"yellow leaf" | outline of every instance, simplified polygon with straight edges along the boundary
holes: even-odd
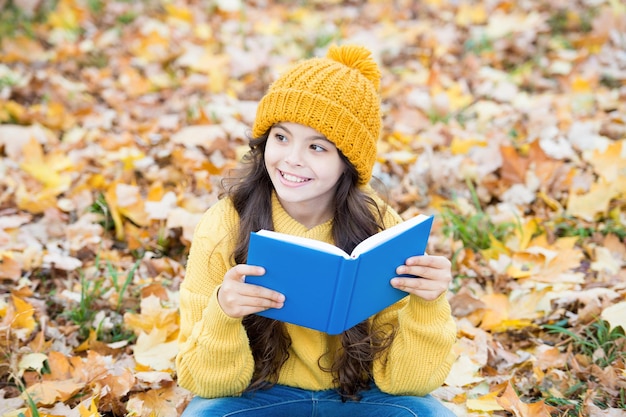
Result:
[[[470,4],[464,2],[459,5],[455,19],[456,23],[461,26],[477,25],[481,25],[487,22],[487,11],[482,3]]]
[[[473,399],[468,399],[466,403],[467,407],[469,410],[486,412],[504,410],[504,408],[498,403],[497,398],[499,393],[498,391],[494,391],[487,394],[477,398]]]
[[[178,20],[189,23],[193,23],[194,17],[192,11],[187,8],[183,7],[179,7],[171,3],[165,3],[164,7],[169,17]]]
[[[76,4],[74,0],[61,0],[51,12],[48,16],[48,23],[54,28],[69,30],[75,30],[80,28],[80,24],[83,17],[84,13]]]
[[[108,182],[106,178],[101,174],[95,174],[88,177],[89,178],[87,182],[89,186],[97,190],[101,190],[105,189],[108,184]]]
[[[218,55],[213,57],[209,71],[209,90],[213,93],[220,93],[225,91],[227,82],[229,78],[229,73],[230,57],[227,55]]]
[[[540,229],[540,219],[534,218],[526,222],[523,226],[520,232],[516,227],[515,232],[516,234],[521,235],[519,243],[519,249],[523,250],[529,247],[530,242]]]
[[[2,44],[2,63],[21,62],[29,62],[37,60],[40,60],[46,56],[45,51],[39,41],[29,36],[18,36],[12,37],[3,37],[1,44]],[[14,117],[18,114],[12,113],[11,109],[19,111],[19,116],[23,115],[25,111],[23,106],[11,100],[5,103],[7,109]]]
[[[149,366],[152,370],[161,371],[175,369],[175,358],[178,352],[178,344],[177,339],[166,343],[167,334],[166,330],[155,328],[149,333],[140,332],[134,350],[135,359],[137,363],[145,366]]]
[[[508,248],[500,241],[495,238],[491,233],[490,236],[490,247],[485,250],[481,250],[481,254],[487,259],[494,259],[494,260],[499,258],[501,254],[508,255],[510,252]]]
[[[29,141],[23,146],[22,152],[24,156],[22,167],[27,166],[27,167],[33,165],[33,166],[42,165],[44,162],[44,155],[42,147],[40,143],[32,136]],[[41,180],[44,181],[46,180],[45,175],[41,175]],[[36,175],[32,175],[38,179]]]
[[[71,380],[49,381],[45,381],[37,383],[28,388],[23,395],[25,398],[28,394],[37,405],[52,405],[58,401],[66,401],[74,396],[79,391],[84,388],[85,384],[81,382],[78,382]]]
[[[166,60],[170,57],[170,46],[169,31],[153,29],[149,32],[142,35],[140,33],[130,47],[132,54],[137,57],[148,62],[162,62]]]
[[[195,25],[194,26],[193,31],[195,36],[199,39],[204,41],[208,41],[213,35],[212,29],[210,25],[206,23],[200,23]]]
[[[533,240],[533,246],[528,249],[528,253],[540,254],[545,257],[545,261],[543,265],[537,265],[531,278],[536,281],[543,282],[557,282],[566,283],[581,282],[584,278],[584,274],[571,272],[575,269],[579,267],[584,256],[581,248],[574,247],[577,241],[577,236],[560,238],[552,245],[548,245],[545,241],[545,236],[542,235]]]
[[[161,200],[165,194],[165,188],[163,187],[163,183],[160,181],[156,181],[150,185],[147,195],[147,200],[150,201],[156,202]]]
[[[71,183],[71,179],[69,175],[61,175],[57,172],[67,167],[72,164],[67,158],[58,154],[53,154],[45,156],[41,145],[35,138],[31,138],[25,145],[23,149],[24,158],[20,166],[24,171],[28,173],[39,182],[45,186],[44,190],[57,195],[69,189]]]
[[[31,353],[23,356],[20,360],[18,366],[19,371],[18,375],[21,377],[26,370],[33,370],[40,374],[41,374],[47,360],[47,355],[40,353]]]
[[[125,67],[119,77],[119,82],[125,91],[130,97],[135,98],[150,92],[152,87],[151,83],[148,79],[144,77],[135,69],[131,67]]]
[[[76,122],[72,113],[68,112],[65,105],[59,102],[51,102],[44,104],[37,104],[30,107],[30,113],[34,114],[34,119],[38,121],[42,124],[52,129],[66,130],[74,126]]]
[[[149,295],[141,300],[140,309],[140,314],[126,313],[124,316],[124,322],[126,326],[137,334],[143,333],[150,333],[155,328],[164,329],[166,336],[169,339],[176,333],[179,327],[179,315],[177,309],[173,308],[164,308],[161,304],[160,299],[154,295]]]
[[[576,93],[586,93],[591,92],[592,89],[590,81],[579,76],[577,76],[573,78],[571,85],[572,91]]]
[[[604,309],[601,314],[601,318],[609,323],[611,329],[619,327],[626,331],[626,300],[618,303]]]
[[[119,158],[122,163],[123,161],[124,170],[131,170],[135,169],[135,162],[141,160],[145,158],[145,154],[137,148],[133,147],[126,147],[119,150]]]
[[[526,319],[507,319],[502,321],[494,326],[488,329],[495,333],[504,332],[508,330],[521,329],[527,328],[532,326],[532,320]]]
[[[57,207],[58,201],[57,197],[58,193],[54,188],[47,188],[35,190],[30,190],[23,184],[19,184],[15,194],[16,201],[19,208],[28,212],[35,214],[43,213],[46,209],[50,208]]]
[[[546,264],[546,255],[542,253],[518,252],[511,256],[511,263],[507,269],[507,274],[514,278],[525,278],[533,275],[539,273]]]
[[[526,278],[532,275],[530,268],[524,267],[520,268],[519,266],[514,265],[510,265],[507,269],[507,275],[508,275],[512,278],[518,279],[519,278]]]
[[[87,407],[83,404],[82,403],[78,406],[78,410],[80,414],[81,417],[100,417],[101,415],[98,410],[98,408],[95,397],[92,397],[89,407]]]
[[[144,209],[144,202],[139,187],[130,185],[124,184],[119,181],[116,181],[110,184],[105,194],[105,198],[111,215],[114,221],[117,239],[123,240],[124,236],[124,232],[123,217],[128,218],[137,225],[144,226],[148,224],[147,216]]]
[[[30,331],[34,330],[36,323],[33,317],[35,310],[33,306],[27,302],[20,298],[12,294],[11,297],[16,310],[14,319],[11,324],[12,328],[24,329],[28,329]]]
[[[73,351],[78,352],[88,351],[91,347],[92,344],[97,341],[97,333],[94,329],[90,329],[88,338],[82,343],[77,347]]]
[[[480,299],[486,306],[482,321],[481,320],[480,328],[487,330],[493,329],[497,327],[505,320],[509,319],[510,304],[507,296],[503,294],[487,294]]]
[[[456,387],[461,387],[483,381],[485,379],[480,374],[481,365],[466,355],[460,355],[455,362],[454,362],[445,382],[447,386]]]
[[[571,215],[589,221],[593,221],[596,215],[608,212],[609,204],[611,200],[623,194],[626,189],[626,177],[623,176],[617,180],[609,183],[601,178],[599,181],[591,185],[590,190],[584,194],[578,194],[570,190],[566,211]]]
[[[464,92],[460,84],[456,83],[449,88],[445,92],[448,98],[450,105],[450,110],[455,111],[465,107],[470,104],[473,100],[472,95],[464,93]]]
[[[560,212],[564,209],[563,208],[559,202],[555,199],[549,196],[545,193],[543,191],[539,191],[536,195],[540,198],[553,210]]]
[[[484,140],[480,139],[461,139],[457,137],[454,137],[450,146],[450,149],[453,155],[466,155],[472,148],[477,147],[484,147],[488,145]]]
[[[406,150],[402,150],[396,151],[386,153],[382,155],[380,159],[384,162],[391,161],[397,164],[403,165],[412,163],[416,161],[417,155],[413,152]]]
[[[614,275],[618,274],[622,266],[623,258],[615,256],[611,253],[610,249],[602,246],[599,246],[594,249],[595,255],[595,260],[591,264],[591,269],[595,271],[601,272],[605,271],[609,274]]]
[[[609,144],[603,152],[597,149],[595,149],[588,161],[593,165],[595,171],[603,177],[608,182],[618,181],[626,176],[626,140],[621,140]]]

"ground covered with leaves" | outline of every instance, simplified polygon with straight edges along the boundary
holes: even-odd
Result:
[[[392,205],[406,218],[422,212],[437,215],[429,250],[452,258],[455,277],[449,296],[458,325],[457,360],[445,385],[434,393],[459,416],[626,416],[626,247],[626,5],[618,0],[534,1],[300,1],[88,0],[1,0],[0,9],[0,416],[177,416],[191,396],[177,385],[174,364],[178,326],[178,292],[194,227],[202,212],[217,200],[221,176],[242,156],[258,99],[279,71],[298,58],[322,55],[330,43],[357,43],[370,47],[381,66],[384,125],[376,171]]]

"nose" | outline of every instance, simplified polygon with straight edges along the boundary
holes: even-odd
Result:
[[[302,150],[300,146],[294,145],[290,146],[288,152],[286,152],[284,160],[287,164],[294,166],[301,166],[303,163],[302,154]]]

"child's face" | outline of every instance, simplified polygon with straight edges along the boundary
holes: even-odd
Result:
[[[266,167],[281,204],[292,217],[304,224],[309,223],[312,218],[322,221],[328,220],[332,212],[332,202],[337,182],[346,168],[335,145],[314,129],[300,124],[288,122],[283,122],[275,125],[270,131],[265,150],[264,158]]]

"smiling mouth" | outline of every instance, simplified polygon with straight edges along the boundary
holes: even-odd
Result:
[[[281,177],[287,181],[295,183],[303,183],[307,182],[311,180],[310,178],[305,178],[297,176],[292,175],[279,170]]]

